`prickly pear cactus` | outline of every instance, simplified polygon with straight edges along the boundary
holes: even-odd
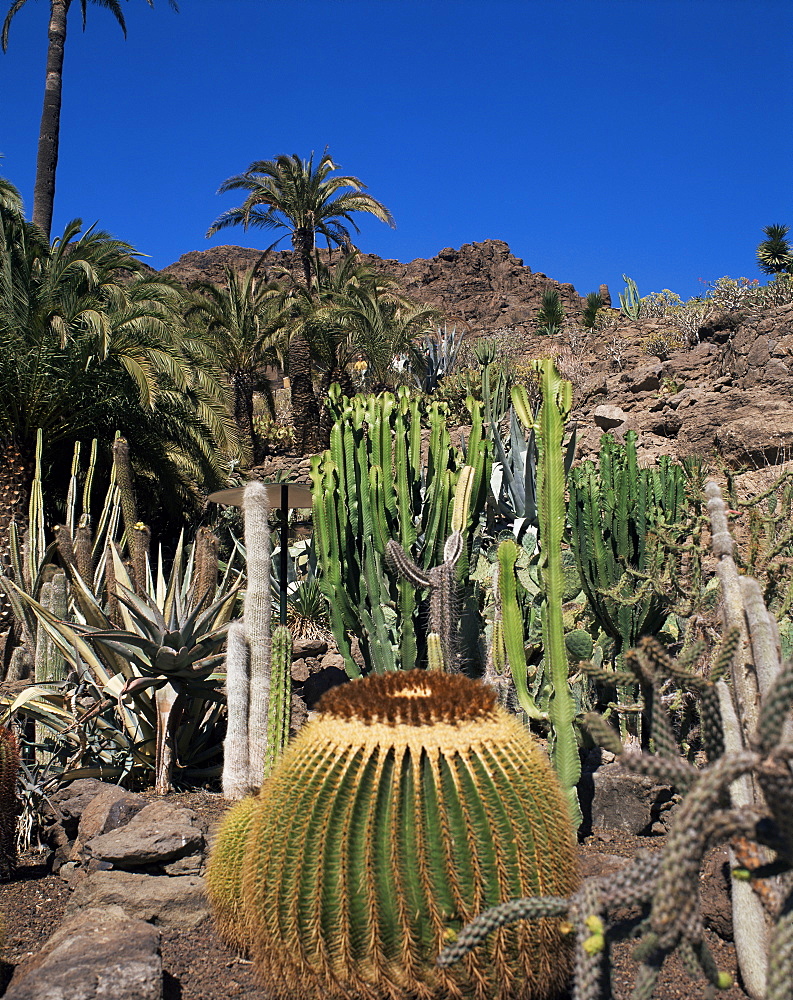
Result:
[[[10,877],[16,864],[16,831],[18,811],[15,791],[20,762],[18,743],[15,734],[10,730],[0,726],[0,880]]]
[[[274,1000],[296,997],[329,1000],[389,1000],[467,998],[473,1000],[550,998],[562,991],[568,975],[569,946],[560,921],[551,919],[498,932],[486,946],[469,956],[466,968],[439,969],[434,958],[467,920],[494,904],[519,895],[567,895],[578,883],[574,837],[566,801],[553,770],[524,727],[497,705],[493,689],[458,675],[416,670],[374,676],[333,689],[321,700],[320,715],[302,731],[256,799],[243,863],[241,928],[264,983]]]
[[[565,644],[569,659],[574,663],[590,660],[593,654],[594,644],[592,637],[586,630],[578,628],[568,632],[565,636]]]

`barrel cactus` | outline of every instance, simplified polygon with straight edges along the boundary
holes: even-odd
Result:
[[[319,715],[302,730],[255,800],[242,868],[242,904],[235,929],[224,933],[246,941],[266,988],[279,1000],[295,997],[329,1000],[407,1000],[411,998],[547,998],[559,993],[567,981],[569,948],[563,925],[555,918],[503,930],[467,959],[465,969],[438,969],[434,959],[467,920],[496,903],[522,895],[568,895],[578,884],[574,836],[565,796],[547,759],[518,721],[498,706],[491,688],[459,675],[417,670],[371,676],[334,689],[323,696]],[[220,837],[214,851],[224,851],[225,836]]]
[[[219,934],[226,944],[240,951],[245,951],[246,947],[242,931],[242,907],[240,894],[242,875],[242,863],[256,803],[254,796],[248,796],[235,804],[226,814],[217,832],[205,877],[207,892],[211,900],[215,923]]]

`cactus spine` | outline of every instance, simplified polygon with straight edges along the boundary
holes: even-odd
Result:
[[[241,889],[244,853],[256,803],[254,796],[247,796],[237,803],[227,812],[217,832],[206,870],[205,878],[207,895],[211,901],[214,919],[220,936],[225,943],[239,951],[244,951],[246,947],[243,920]]]
[[[272,604],[270,578],[271,572],[271,536],[268,520],[269,508],[266,487],[253,480],[245,488],[243,506],[248,572],[243,621],[230,626],[226,661],[227,683],[228,725],[224,747],[223,792],[228,799],[238,799],[261,786],[267,770],[280,753],[288,733],[291,704],[291,635],[278,632],[278,654],[274,665],[271,630]]]
[[[16,864],[16,834],[17,818],[16,783],[20,765],[20,757],[18,744],[15,734],[5,727],[0,727],[0,881],[11,877]]]
[[[574,890],[578,881],[574,840],[563,793],[550,766],[523,726],[497,705],[493,691],[460,675],[420,670],[373,676],[329,691],[320,704],[320,715],[304,728],[256,799],[243,862],[242,913],[227,936],[245,937],[268,993],[279,1000],[296,996],[328,1000],[355,997],[407,1000],[413,998],[553,997],[566,984],[568,948],[558,921],[502,934],[462,971],[438,971],[433,960],[449,935],[480,910],[515,893],[561,895]],[[218,855],[227,850],[223,834],[213,848]]]

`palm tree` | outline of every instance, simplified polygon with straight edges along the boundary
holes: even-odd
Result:
[[[55,179],[58,160],[63,66],[67,27],[67,17],[73,0],[50,0],[50,12],[44,98],[39,137],[33,209],[33,220],[49,238],[52,222],[55,188]],[[119,0],[79,0],[84,30],[86,23],[88,1],[108,9],[116,19],[126,38],[126,26]],[[10,25],[15,16],[28,0],[13,0],[6,16],[0,36],[3,52],[7,51]],[[168,0],[173,9],[178,10],[177,0]],[[153,0],[146,0],[150,7],[154,6]]]
[[[391,214],[383,205],[366,192],[363,183],[354,176],[331,176],[339,167],[326,150],[315,167],[313,153],[307,161],[295,156],[282,155],[271,161],[258,161],[251,164],[245,173],[230,178],[221,185],[219,193],[235,190],[246,190],[248,194],[242,205],[222,214],[209,229],[207,237],[233,225],[287,231],[309,296],[315,293],[316,236],[321,235],[330,245],[352,248],[350,227],[358,231],[351,213],[366,212],[393,226]],[[292,411],[299,451],[304,454],[317,449],[319,442],[320,409],[312,384],[312,360],[309,346],[301,331],[296,330],[290,338],[288,363],[290,380]]]
[[[417,345],[418,339],[435,328],[441,315],[437,309],[413,303],[390,292],[371,288],[362,290],[356,299],[343,308],[343,316],[352,329],[356,353],[367,361],[367,378],[371,391],[377,392],[392,387],[395,375],[393,364],[394,358],[399,355],[409,355],[420,369],[422,363],[420,351]]]
[[[764,227],[763,231],[767,238],[758,245],[757,252],[758,267],[763,273],[771,275],[786,273],[793,273],[793,248],[790,241],[785,239],[791,227],[784,225],[771,225]]]
[[[0,205],[0,552],[4,551],[11,517],[25,521],[34,468],[34,441],[40,427],[49,452],[56,456],[76,438],[109,437],[117,428],[133,442],[150,481],[166,502],[187,501],[199,476],[211,484],[218,479],[217,448],[233,446],[224,391],[204,372],[193,370],[181,348],[180,325],[182,296],[175,285],[138,274],[140,266],[131,247],[91,228],[81,236],[79,220],[68,225],[63,236],[50,245],[39,228],[23,219],[21,212]]]
[[[255,391],[263,394],[272,412],[274,408],[267,369],[278,364],[277,349],[284,337],[284,314],[278,303],[279,287],[261,280],[255,267],[240,276],[228,265],[225,269],[225,288],[205,282],[197,286],[194,300],[187,310],[186,319],[201,327],[197,354],[213,360],[230,386],[233,414],[245,452],[246,464],[260,459],[253,420],[253,399]]]

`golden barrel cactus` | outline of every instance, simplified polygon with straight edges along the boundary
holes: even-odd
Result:
[[[247,839],[253,818],[256,800],[253,796],[247,796],[232,807],[226,814],[217,832],[205,875],[206,891],[211,901],[215,923],[219,934],[226,944],[240,951],[246,951],[247,943],[244,935],[241,890],[244,856],[247,844]]]
[[[498,930],[458,968],[439,969],[434,958],[462,926],[486,908],[518,896],[571,894],[578,882],[574,835],[563,793],[545,755],[533,743],[526,729],[497,705],[492,689],[458,675],[412,671],[373,676],[333,689],[322,698],[319,716],[305,727],[255,800],[243,861],[242,906],[238,927],[273,998],[396,1000],[547,998],[560,992],[568,978],[570,950],[559,919],[525,922]]]

